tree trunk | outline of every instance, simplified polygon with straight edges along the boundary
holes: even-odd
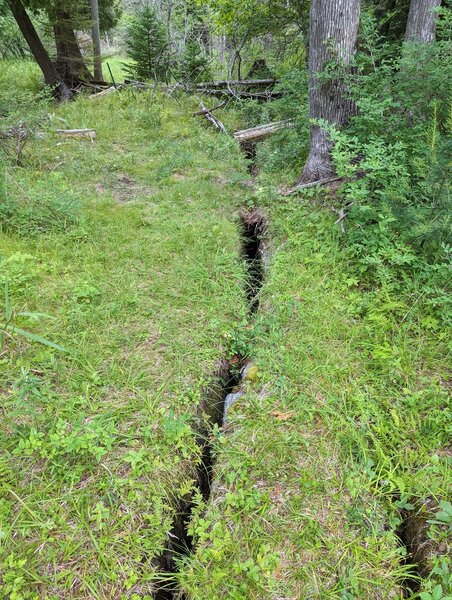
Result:
[[[432,11],[441,5],[441,0],[411,0],[405,34],[405,41],[412,41],[426,43],[430,43],[435,41],[436,29],[436,13]]]
[[[347,97],[344,82],[340,80],[332,80],[322,81],[317,75],[323,71],[326,62],[333,60],[345,65],[349,64],[356,51],[360,12],[360,0],[311,0],[309,44],[309,119],[323,119],[340,127],[346,124],[355,111],[354,103]],[[330,177],[333,172],[330,155],[332,144],[325,130],[317,125],[311,125],[310,136],[310,151],[299,183],[306,183]]]
[[[56,64],[56,68],[65,81],[71,86],[77,85],[81,79],[89,81],[92,80],[92,76],[87,67],[74,32],[72,21],[70,15],[63,7],[62,1],[58,0],[55,4],[55,21],[53,27],[56,47],[57,51]]]
[[[72,95],[69,89],[58,73],[41,41],[21,1],[22,0],[8,0],[8,4],[16,22],[44,76],[45,83],[54,87],[56,93],[61,99],[65,100],[70,99]]]
[[[99,13],[98,0],[91,0],[92,33],[93,46],[94,68],[94,78],[99,81],[103,80],[102,69],[101,51],[100,36],[99,17]]]

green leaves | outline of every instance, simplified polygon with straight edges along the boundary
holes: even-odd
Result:
[[[198,3],[211,9],[215,23],[219,29],[234,36],[242,35],[246,32],[252,37],[267,32],[281,33],[281,28],[288,24],[300,23],[300,16],[306,12],[308,3],[303,0],[297,0],[290,2],[282,0],[198,0]]]
[[[448,600],[451,598],[448,596],[444,596],[443,594],[443,590],[441,585],[437,585],[432,591],[431,593],[429,592],[421,592],[420,595],[420,599],[423,600]]]
[[[452,526],[452,505],[450,502],[442,500],[439,504],[441,510],[437,512],[434,519],[427,522],[440,525],[447,525]]]

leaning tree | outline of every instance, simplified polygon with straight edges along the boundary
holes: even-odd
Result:
[[[64,80],[58,72],[42,42],[21,0],[7,0],[9,7],[20,30],[43,74],[45,83],[53,87],[55,94],[63,99],[70,99],[71,93]]]
[[[340,127],[346,125],[355,110],[354,104],[347,94],[343,78],[321,77],[327,63],[332,61],[348,68],[356,51],[360,13],[360,0],[311,0],[310,13],[309,46],[309,115],[312,122],[310,130],[310,151],[299,182],[301,184],[328,179],[333,173],[331,158],[332,143],[326,131],[316,122],[321,119]]]
[[[67,88],[73,87],[83,80],[90,80],[92,77],[80,48],[75,31],[92,28],[92,15],[90,2],[86,0],[74,0],[70,3],[65,0],[7,0],[8,5],[35,58],[44,74],[45,81],[55,86],[55,81],[64,82]],[[56,53],[56,57],[53,65],[27,13],[27,9],[34,11],[41,11],[45,12],[53,29]],[[117,23],[121,12],[119,0],[98,0],[98,14],[100,29],[104,31],[109,29]]]

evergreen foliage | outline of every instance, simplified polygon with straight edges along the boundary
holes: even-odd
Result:
[[[165,31],[158,19],[155,10],[147,5],[133,16],[127,29],[127,56],[133,60],[133,64],[127,67],[128,72],[134,77],[141,80],[145,80],[150,79],[159,81],[167,78],[170,64],[168,46]]]
[[[209,66],[209,60],[202,48],[200,43],[196,40],[191,40],[186,43],[179,69],[179,76],[184,80],[190,82],[195,82],[209,80],[211,77]]]

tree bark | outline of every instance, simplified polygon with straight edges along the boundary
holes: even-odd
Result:
[[[347,97],[344,82],[340,80],[321,80],[317,75],[323,71],[327,61],[334,61],[348,66],[356,51],[360,12],[360,0],[311,0],[309,44],[309,119],[323,119],[340,127],[344,126],[355,112],[354,103]],[[310,134],[310,151],[299,182],[305,183],[327,178],[334,174],[330,156],[332,144],[325,130],[317,125],[311,125]]]
[[[92,33],[93,46],[94,68],[94,76],[95,80],[99,81],[103,81],[102,69],[101,50],[100,37],[99,14],[98,0],[91,0]]]
[[[57,71],[41,41],[21,1],[22,0],[8,0],[8,4],[15,20],[44,76],[45,83],[53,87],[57,96],[64,100],[70,99],[73,95]]]
[[[436,14],[433,10],[441,5],[441,0],[411,0],[405,34],[405,41],[412,41],[426,43],[430,43],[435,41],[436,31]]]
[[[55,19],[53,27],[56,47],[57,51],[56,64],[57,70],[63,78],[70,86],[74,86],[78,84],[80,79],[89,81],[93,79],[91,74],[86,64],[75,35],[70,14],[64,9],[62,0],[55,1]]]

